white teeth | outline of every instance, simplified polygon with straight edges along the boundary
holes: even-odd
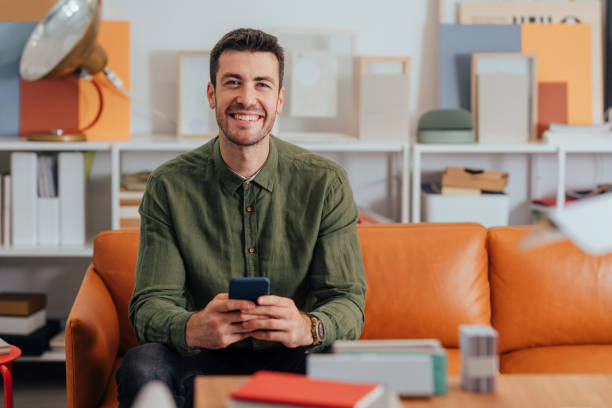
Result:
[[[248,121],[254,121],[258,119],[259,117],[260,116],[242,115],[237,114],[235,115],[234,115],[236,119]]]

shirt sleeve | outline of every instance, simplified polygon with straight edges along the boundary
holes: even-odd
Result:
[[[310,273],[310,281],[315,303],[311,313],[322,321],[325,332],[324,342],[311,350],[314,351],[329,346],[336,340],[344,339],[349,340],[358,338],[363,330],[366,281],[362,257],[356,227],[358,216],[358,210],[353,198],[353,195],[345,174],[340,174],[331,185],[327,193],[319,232],[312,259]]]
[[[185,269],[171,221],[166,191],[162,181],[152,175],[148,182],[139,210],[141,220],[139,250],[135,275],[135,286],[129,306],[129,318],[134,328],[136,336],[140,342],[159,342],[167,345],[184,355],[195,353],[197,349],[186,347],[185,330],[187,321],[193,312],[187,311],[186,306]]]

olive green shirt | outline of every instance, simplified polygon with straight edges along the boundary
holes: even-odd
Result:
[[[230,170],[221,157],[218,137],[196,149],[181,155],[157,168],[150,177],[139,210],[141,217],[141,229],[134,291],[129,307],[129,318],[140,341],[165,343],[185,355],[199,350],[187,347],[185,339],[186,323],[191,314],[203,308],[219,293],[227,293],[230,279],[237,277],[269,277],[272,294],[293,299],[298,308],[319,318],[324,324],[325,340],[321,347],[329,346],[336,339],[358,339],[363,327],[366,285],[363,265],[356,227],[358,212],[345,171],[335,162],[271,136],[269,154],[265,164],[252,181],[246,181]],[[248,338],[229,347],[260,349],[270,347],[275,343]]]

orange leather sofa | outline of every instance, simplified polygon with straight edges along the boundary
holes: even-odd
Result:
[[[476,224],[394,224],[358,226],[369,289],[366,298],[366,320],[362,338],[439,338],[449,352],[449,372],[459,373],[458,326],[462,324],[491,324],[499,331],[500,369],[501,373],[612,373],[612,256],[593,257],[585,254],[568,242],[561,242],[527,252],[519,250],[519,240],[526,231],[526,227],[508,227],[488,229]],[[138,231],[105,231],[95,239],[93,261],[87,272],[69,316],[66,331],[67,398],[69,407],[116,407],[115,373],[126,350],[138,344],[127,317],[128,302],[132,292],[138,242]]]

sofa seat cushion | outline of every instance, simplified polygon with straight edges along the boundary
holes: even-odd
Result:
[[[121,364],[123,358],[118,358],[115,362],[113,368],[111,376],[108,381],[102,400],[101,404],[98,406],[101,408],[115,408],[118,406],[117,395],[117,388],[116,377],[117,371]]]
[[[365,322],[362,339],[373,339],[438,338],[445,347],[458,347],[458,326],[464,324],[490,324],[490,303],[486,241],[487,230],[480,224],[395,224],[359,225],[358,230],[368,287],[365,305]]]
[[[524,373],[543,374],[548,373],[571,374],[612,374],[612,345],[573,345],[571,346],[556,346],[528,348],[507,353],[500,355],[500,372],[505,373]]]

